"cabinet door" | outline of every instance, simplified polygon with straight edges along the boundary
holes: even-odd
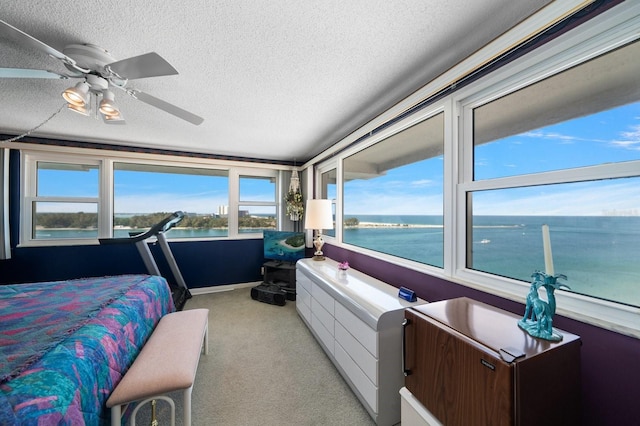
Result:
[[[406,388],[440,421],[448,426],[487,425],[512,425],[514,421],[513,390],[513,372],[511,367],[476,342],[427,316],[408,309],[404,314],[408,322],[405,328],[405,369],[409,371],[404,381]]]

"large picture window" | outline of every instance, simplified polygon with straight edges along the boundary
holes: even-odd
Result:
[[[115,237],[126,237],[132,229],[136,231],[144,231],[172,212],[183,211],[185,216],[180,223],[167,234],[167,238],[224,237],[228,235],[228,218],[225,208],[228,204],[228,172],[224,170],[129,163],[114,163],[114,216],[113,220]]]
[[[343,242],[356,246],[438,267],[443,267],[443,167],[444,145],[444,114],[440,113],[408,128],[344,159],[343,170],[344,205],[343,210]]]
[[[549,225],[555,274],[564,274],[571,292],[640,307],[640,265],[636,260],[640,254],[640,125],[640,43],[636,42],[608,53],[493,101],[473,109],[473,180],[466,195],[468,220],[466,267],[528,282],[534,270],[545,270],[541,226]]]
[[[124,237],[145,231],[173,212],[181,211],[186,215],[167,235],[168,239],[255,238],[265,229],[277,229],[278,204],[276,199],[279,171],[272,167],[234,167],[225,163],[191,162],[176,158],[124,155],[105,156],[74,149],[67,153],[53,153],[48,150],[25,151],[23,155],[23,196],[20,245],[53,245],[96,244],[99,238]]]

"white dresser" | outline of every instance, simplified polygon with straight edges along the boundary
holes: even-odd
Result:
[[[402,370],[402,324],[405,308],[427,303],[420,299],[412,303],[399,298],[397,288],[352,269],[347,270],[346,275],[340,276],[335,260],[319,261],[304,259],[297,262],[296,278],[297,286],[296,308],[299,314],[360,400],[378,425],[395,425],[401,421],[401,403],[399,391],[404,385],[404,376]]]

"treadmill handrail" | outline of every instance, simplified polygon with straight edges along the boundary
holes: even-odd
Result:
[[[145,240],[156,235],[161,232],[166,232],[179,223],[183,218],[185,214],[181,211],[176,211],[151,227],[148,231],[130,237],[110,238],[99,238],[99,244],[111,244],[134,243]]]

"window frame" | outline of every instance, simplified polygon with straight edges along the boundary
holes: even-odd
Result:
[[[460,179],[457,185],[455,195],[458,208],[456,214],[456,227],[458,234],[455,242],[458,249],[455,254],[455,278],[470,287],[513,300],[521,300],[530,287],[529,283],[466,268],[467,232],[467,195],[476,191],[591,181],[602,179],[634,177],[640,176],[640,160],[601,164],[521,175],[493,178],[474,181],[473,145],[473,112],[475,108],[576,66],[640,38],[631,34],[633,26],[626,22],[599,34],[594,34],[594,28],[580,29],[568,34],[567,40],[559,40],[539,52],[535,52],[492,74],[482,81],[477,88],[462,90],[453,96],[459,111],[461,137],[459,141],[462,154],[459,158]],[[555,293],[558,313],[573,318],[605,328],[640,336],[640,326],[637,320],[637,308],[622,304],[560,290]],[[640,24],[640,16],[632,20]]]
[[[48,246],[62,240],[64,245],[72,245],[85,244],[107,236],[104,232],[104,187],[102,183],[104,169],[102,160],[78,155],[61,155],[50,153],[43,155],[22,151],[22,157],[23,183],[20,210],[21,208],[20,246]],[[98,235],[96,239],[35,239],[32,233],[35,225],[35,219],[33,215],[33,205],[37,202],[60,202],[93,203],[97,204],[98,222]],[[99,178],[98,197],[37,196],[37,182],[38,166],[39,162],[97,166]]]
[[[262,238],[262,232],[239,232],[239,210],[240,206],[271,206],[275,207],[276,215],[276,229],[280,229],[282,221],[281,216],[283,211],[281,198],[282,188],[282,174],[275,170],[258,170],[246,168],[236,168],[229,171],[229,179],[229,236],[233,238]],[[266,201],[244,200],[240,199],[240,179],[243,177],[256,178],[270,178],[275,180],[275,192],[273,201]],[[233,229],[231,225],[232,219],[234,224]]]
[[[229,167],[226,167],[214,165],[206,166],[196,163],[188,163],[168,162],[165,160],[150,160],[142,161],[130,158],[114,158],[104,161],[108,166],[107,176],[104,180],[110,182],[104,190],[111,193],[110,198],[111,202],[106,204],[110,210],[108,217],[109,223],[107,224],[109,231],[108,237],[113,237],[113,220],[115,213],[115,180],[116,164],[127,164],[145,166],[152,166],[172,168],[201,169],[208,169],[226,173],[226,177],[228,182],[230,181],[229,172]],[[171,234],[167,234],[167,238],[173,241],[195,241],[215,239],[223,239],[229,237],[229,231],[226,236],[214,236],[171,238]],[[229,189],[229,184],[226,185]]]
[[[346,247],[365,253],[373,257],[392,262],[414,269],[425,269],[431,273],[435,272],[441,274],[447,265],[445,253],[448,248],[446,240],[448,203],[446,189],[451,178],[447,173],[450,168],[448,164],[450,160],[450,152],[447,146],[448,134],[447,107],[449,103],[445,101],[435,103],[426,108],[399,121],[364,144],[345,151],[339,158],[339,167],[337,178],[337,196],[340,201],[338,210],[338,203],[336,203],[336,226],[339,230],[339,242]],[[444,140],[443,153],[443,197],[442,201],[443,217],[443,267],[436,266],[408,259],[402,258],[389,254],[348,243],[344,241],[343,227],[344,213],[344,161],[352,156],[368,149],[379,143],[383,143],[387,140],[413,127],[418,126],[438,116],[443,113],[443,136]],[[321,180],[319,174],[317,180]]]
[[[315,192],[320,199],[327,192],[327,188],[323,186],[322,175],[334,171],[336,174],[336,198],[332,200],[332,207],[334,214],[335,226],[333,230],[333,235],[324,233],[322,234],[326,241],[331,241],[333,242],[342,240],[342,227],[337,225],[339,220],[341,224],[343,215],[341,205],[342,207],[342,180],[341,176],[342,170],[342,161],[339,162],[334,159],[324,163],[316,168],[316,188]]]
[[[422,113],[418,112],[375,133],[374,131],[426,99],[458,77],[465,67],[473,69],[493,57],[491,51],[500,52],[522,39],[522,33],[543,27],[569,13],[562,5],[555,6],[519,26],[520,33],[516,30],[510,32],[456,67],[427,85],[338,143],[331,149],[306,164],[314,169],[316,193],[320,193],[320,174],[333,166],[337,168],[336,237],[331,241],[334,245],[490,294],[523,303],[531,285],[521,281],[465,268],[467,211],[466,206],[466,194],[470,191],[558,183],[639,176],[640,161],[631,161],[544,172],[528,175],[479,181],[472,181],[473,171],[472,108],[503,96],[640,38],[640,5],[625,2],[550,41],[541,48],[528,53],[486,76],[423,108],[423,110],[441,105],[445,113],[444,220],[444,269],[437,268],[347,244],[342,241],[342,160],[347,157],[401,130],[403,123],[410,121]],[[556,294],[558,314],[600,327],[640,338],[640,324],[637,307],[622,304],[559,290]]]
[[[212,160],[188,157],[170,156],[158,154],[134,153],[47,145],[39,146],[19,142],[15,146],[21,152],[20,225],[18,247],[89,245],[99,244],[98,238],[111,238],[113,234],[114,191],[114,163],[122,163],[189,168],[193,169],[202,168],[215,169],[228,172],[229,198],[229,229],[226,237],[176,238],[171,241],[190,241],[262,238],[262,233],[238,233],[239,184],[240,176],[274,178],[276,183],[276,199],[272,202],[251,202],[257,205],[275,205],[278,230],[282,225],[282,209],[279,195],[282,184],[283,169],[288,171],[291,167],[272,164],[256,164],[256,167],[248,167],[246,163],[236,161]],[[87,239],[58,239],[36,240],[30,236],[34,218],[30,207],[32,202],[41,199],[51,199],[51,197],[36,197],[37,162],[46,162],[96,165],[99,169],[99,194],[98,198],[56,197],[55,201],[98,202],[98,237]]]
[[[335,237],[323,234],[324,240],[344,248],[362,253],[373,258],[396,264],[410,269],[428,273],[432,275],[443,277],[448,276],[443,272],[450,268],[447,253],[451,251],[452,246],[446,234],[452,232],[450,228],[452,221],[449,217],[452,210],[451,203],[452,198],[446,189],[452,186],[451,176],[453,147],[448,143],[452,138],[450,110],[452,105],[450,99],[445,99],[428,106],[422,110],[408,116],[360,143],[349,147],[339,153],[334,157],[319,164],[314,167],[315,193],[321,194],[321,174],[336,168],[336,219]],[[444,268],[442,268],[399,257],[347,243],[343,239],[343,222],[344,214],[343,210],[344,184],[344,159],[387,139],[411,127],[436,116],[440,113],[444,113],[444,130],[443,213],[444,245],[443,243]]]

